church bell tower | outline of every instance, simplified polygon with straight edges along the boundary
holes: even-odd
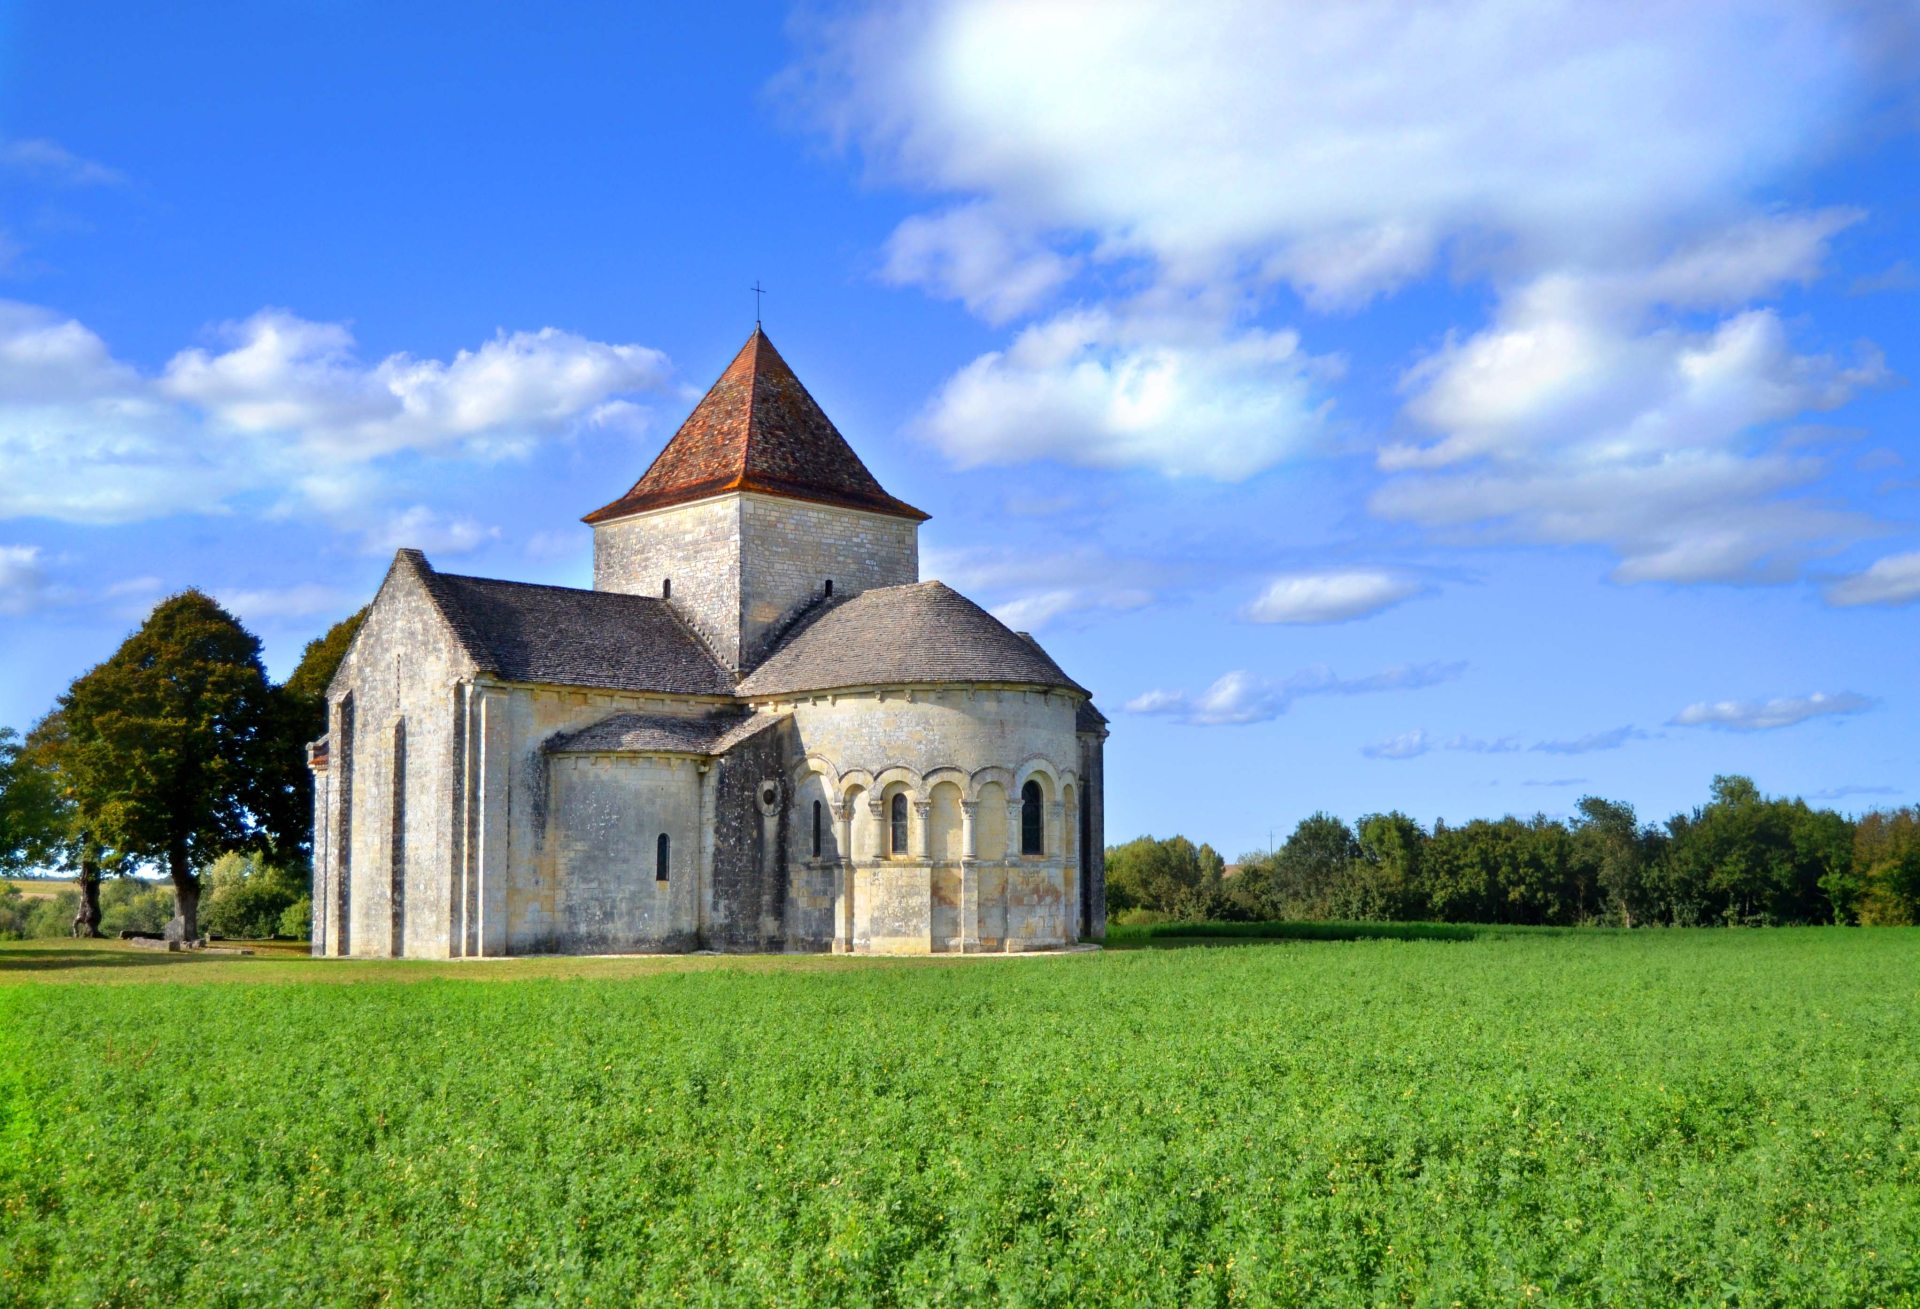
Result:
[[[918,582],[917,529],[928,515],[886,493],[757,325],[752,335],[637,483],[622,497],[583,518],[595,530],[594,589],[665,598],[736,676],[751,672],[800,612],[867,589]]]

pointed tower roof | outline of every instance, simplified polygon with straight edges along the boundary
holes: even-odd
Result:
[[[623,497],[585,516],[583,522],[597,524],[640,512],[738,491],[749,491],[924,521],[929,515],[887,494],[834,426],[757,324],[751,337],[636,484]]]

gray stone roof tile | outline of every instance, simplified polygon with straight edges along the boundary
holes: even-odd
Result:
[[[788,715],[733,713],[697,718],[627,713],[613,715],[577,732],[551,738],[544,749],[551,754],[602,753],[676,753],[712,756],[724,754],[736,745],[785,719]]]
[[[784,638],[776,650],[740,684],[740,694],[750,696],[782,695],[851,687],[955,683],[1010,683],[1084,691],[1030,637],[1023,638],[972,601],[936,580],[916,584],[872,589],[819,608]]]
[[[708,696],[731,696],[734,681],[666,602],[657,598],[437,573],[418,551],[401,551],[401,562],[412,566],[466,650],[480,668],[510,681]]]

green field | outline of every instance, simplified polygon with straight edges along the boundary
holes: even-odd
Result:
[[[1466,941],[1284,941],[1017,960],[536,960],[499,964],[344,964],[275,957],[183,960],[98,944],[0,946],[0,1299],[19,1304],[1094,1304],[1920,1304],[1920,930],[1784,930],[1493,935]]]

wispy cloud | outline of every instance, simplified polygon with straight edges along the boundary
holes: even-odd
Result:
[[[1884,606],[1901,606],[1920,600],[1920,551],[1882,557],[1862,572],[1842,578],[1828,585],[1824,592],[1826,603],[1835,607]]]
[[[1890,797],[1904,794],[1899,788],[1881,785],[1844,785],[1805,794],[1805,799],[1828,801],[1858,797]]]
[[[1367,757],[1398,760],[1416,757],[1427,753],[1433,746],[1432,738],[1425,730],[1417,728],[1362,747],[1360,752]]]
[[[371,554],[387,554],[402,548],[415,548],[427,553],[448,555],[465,553],[501,536],[499,528],[482,524],[470,517],[446,513],[421,504],[394,513],[363,534],[362,551]]]
[[[1460,734],[1440,739],[1421,727],[1363,747],[1361,752],[1369,757],[1391,759],[1412,758],[1435,749],[1472,753],[1505,754],[1521,752],[1572,755],[1615,749],[1632,740],[1647,739],[1650,734],[1631,726],[1622,727],[1564,740],[1540,740],[1527,744],[1520,737],[1483,738]]]
[[[55,141],[43,138],[26,138],[0,141],[0,166],[45,181],[75,187],[123,185],[127,179],[119,171],[77,155]]]
[[[1742,732],[1778,729],[1795,725],[1816,717],[1859,714],[1873,708],[1877,700],[1852,692],[1832,694],[1816,692],[1805,696],[1783,697],[1766,700],[1729,700],[1695,703],[1684,708],[1669,721],[1673,726],[1701,726]]]
[[[1539,741],[1529,747],[1530,751],[1561,755],[1575,755],[1616,749],[1633,740],[1647,739],[1649,734],[1629,725],[1568,739]]]
[[[928,550],[922,557],[922,577],[943,580],[960,590],[981,598],[1001,621],[1018,630],[1037,631],[1068,615],[1126,611],[1144,607],[1156,598],[1155,588],[1164,570],[1138,561],[1118,561],[1096,550],[1030,551],[996,548],[971,548],[958,550]]]
[[[1424,592],[1427,586],[1412,578],[1383,569],[1351,569],[1309,573],[1297,573],[1274,578],[1243,613],[1252,622],[1282,624],[1320,624],[1344,622],[1373,615]]]
[[[49,587],[41,547],[28,545],[0,545],[0,614],[23,615],[43,607],[49,599]]]
[[[1466,662],[1433,662],[1416,665],[1400,665],[1358,678],[1343,678],[1324,666],[1307,669],[1285,678],[1270,678],[1245,670],[1229,671],[1198,695],[1167,689],[1150,690],[1126,703],[1126,709],[1131,713],[1169,716],[1199,725],[1240,725],[1270,721],[1285,713],[1295,701],[1306,696],[1363,694],[1424,688],[1456,679],[1466,671]]]
[[[345,615],[364,602],[364,597],[357,599],[335,586],[309,583],[273,588],[242,588],[222,590],[215,594],[219,602],[232,613],[250,622],[319,616]]]

